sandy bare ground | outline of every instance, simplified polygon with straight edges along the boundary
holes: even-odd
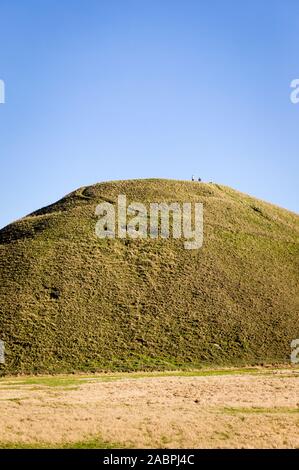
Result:
[[[9,444],[60,446],[66,443],[73,443],[94,438],[123,447],[141,447],[244,448],[299,448],[299,371],[290,369],[253,373],[206,376],[149,376],[138,378],[118,375],[117,380],[106,381],[108,377],[98,376],[91,378],[79,377],[76,384],[56,387],[29,383],[21,384],[19,378],[0,379],[0,447]]]

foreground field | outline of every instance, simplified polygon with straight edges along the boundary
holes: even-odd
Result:
[[[110,447],[150,447],[249,448],[299,448],[299,369],[274,370],[261,369],[225,370],[136,374],[106,374],[90,376],[79,375],[48,377],[29,377],[5,378],[0,380],[0,410],[1,422],[0,447]]]

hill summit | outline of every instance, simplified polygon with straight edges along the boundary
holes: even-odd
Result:
[[[291,341],[299,336],[298,307],[298,250],[299,216],[293,213],[218,184],[153,179],[101,183],[78,189],[50,206],[40,209],[0,230],[0,340],[4,341],[6,364],[0,366],[1,373],[27,373],[80,371],[167,369],[208,365],[232,365],[289,362]],[[163,239],[97,238],[95,228],[98,218],[95,212],[98,203],[105,202],[115,205],[119,194],[125,195],[128,201],[138,201],[146,205],[155,202],[202,202],[204,210],[204,235],[202,248],[186,251],[180,239]]]

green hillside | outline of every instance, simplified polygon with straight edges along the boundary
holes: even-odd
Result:
[[[81,370],[113,370],[170,369],[181,367],[199,367],[203,365],[229,365],[289,362],[291,340],[299,337],[298,290],[298,249],[299,217],[295,214],[217,184],[149,179],[102,183],[79,189],[55,203],[11,224],[0,231],[0,339],[6,343],[6,364],[0,367],[2,373],[18,373],[59,372]],[[115,202],[119,194],[125,194],[129,202],[204,202],[204,246],[198,250],[185,250],[181,240],[166,240],[98,239],[95,234],[95,207],[102,201]]]

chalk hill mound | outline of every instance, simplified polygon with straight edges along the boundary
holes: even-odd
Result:
[[[0,230],[0,339],[6,343],[6,365],[0,365],[1,373],[25,373],[110,370],[166,369],[207,365],[228,365],[289,362],[291,340],[299,338],[298,291],[298,249],[299,217],[295,214],[218,184],[149,179],[101,183],[75,191],[50,206],[41,209]],[[115,203],[119,194],[125,194],[129,202],[202,202],[204,206],[204,244],[200,250],[185,250],[182,240],[166,240],[98,239],[95,234],[95,207],[102,201]]]

